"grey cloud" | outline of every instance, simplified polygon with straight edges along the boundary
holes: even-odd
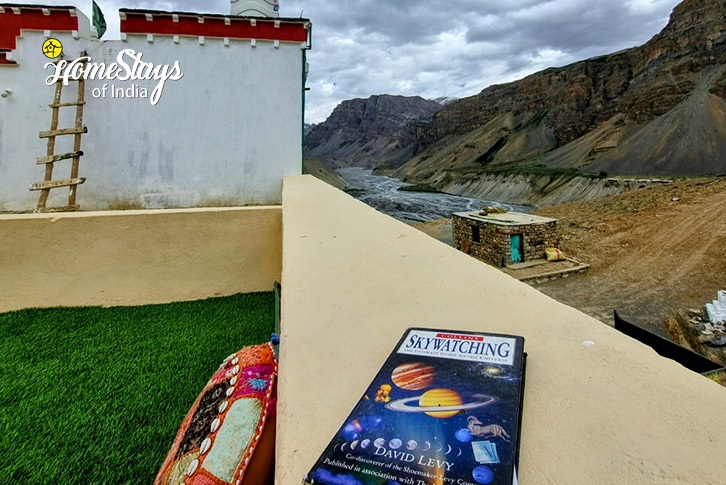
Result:
[[[643,43],[643,32],[655,33],[665,25],[670,9],[666,9],[659,15],[634,11],[624,2],[594,2],[574,1],[562,3],[562,8],[553,8],[538,16],[516,15],[522,11],[507,12],[496,22],[473,26],[467,33],[467,41],[472,43],[483,42],[498,43],[499,47],[498,57],[509,58],[510,71],[518,69],[527,61],[528,57],[544,49],[550,49],[562,52],[574,58],[584,58],[595,55],[602,54]]]
[[[474,95],[490,84],[510,81],[544,68],[556,66],[642,44],[661,29],[678,0],[514,0],[495,2],[476,0],[371,0],[346,1],[314,0],[280,0],[281,16],[290,17],[305,16],[313,21],[313,49],[307,56],[310,67],[307,102],[308,122],[320,122],[341,100],[384,93],[429,97]],[[121,7],[220,13],[229,13],[229,2],[225,0],[153,1],[121,0],[98,0],[108,19],[116,16],[111,13]],[[50,4],[77,4],[83,9],[90,9],[90,1],[46,0]],[[108,30],[119,29],[112,19]]]

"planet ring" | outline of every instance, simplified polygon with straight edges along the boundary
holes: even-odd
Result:
[[[421,396],[416,396],[397,400],[386,404],[386,408],[392,410],[404,412],[434,412],[457,411],[473,409],[485,406],[494,402],[497,398],[486,395],[479,394],[472,396],[476,401],[464,404],[453,406],[409,406],[408,403],[419,400]]]

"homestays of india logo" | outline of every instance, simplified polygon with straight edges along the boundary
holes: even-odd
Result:
[[[61,80],[66,87],[71,80],[76,81],[83,79],[103,80],[124,82],[132,81],[130,85],[119,85],[112,83],[106,83],[101,87],[97,87],[92,90],[92,96],[96,98],[148,98],[152,105],[156,105],[161,97],[166,81],[176,81],[184,77],[178,60],[172,65],[157,65],[142,61],[143,54],[132,49],[124,49],[118,53],[116,61],[108,64],[91,62],[91,58],[87,56],[70,61],[64,60],[46,63],[44,67],[53,69],[53,74],[47,77],[46,84],[50,86]],[[149,96],[148,89],[133,82],[142,80],[154,80],[158,81]]]

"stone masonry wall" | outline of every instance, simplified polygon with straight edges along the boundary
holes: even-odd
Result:
[[[546,247],[559,247],[560,239],[556,226],[556,221],[538,224],[529,224],[513,226],[505,226],[469,219],[453,215],[453,233],[454,247],[488,263],[496,265],[507,264],[511,263],[511,254],[510,237],[514,234],[523,234],[524,261],[543,258]],[[472,241],[472,228],[475,226],[479,227],[480,239],[479,243]]]

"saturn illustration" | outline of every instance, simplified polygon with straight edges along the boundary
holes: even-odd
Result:
[[[422,395],[397,400],[386,404],[386,409],[402,412],[417,413],[422,412],[430,416],[437,418],[448,418],[453,416],[464,410],[469,410],[479,408],[490,404],[497,399],[488,395],[477,394],[472,396],[473,401],[464,404],[461,397],[455,390],[440,388],[428,390]],[[418,406],[411,405],[411,403],[418,400]]]

